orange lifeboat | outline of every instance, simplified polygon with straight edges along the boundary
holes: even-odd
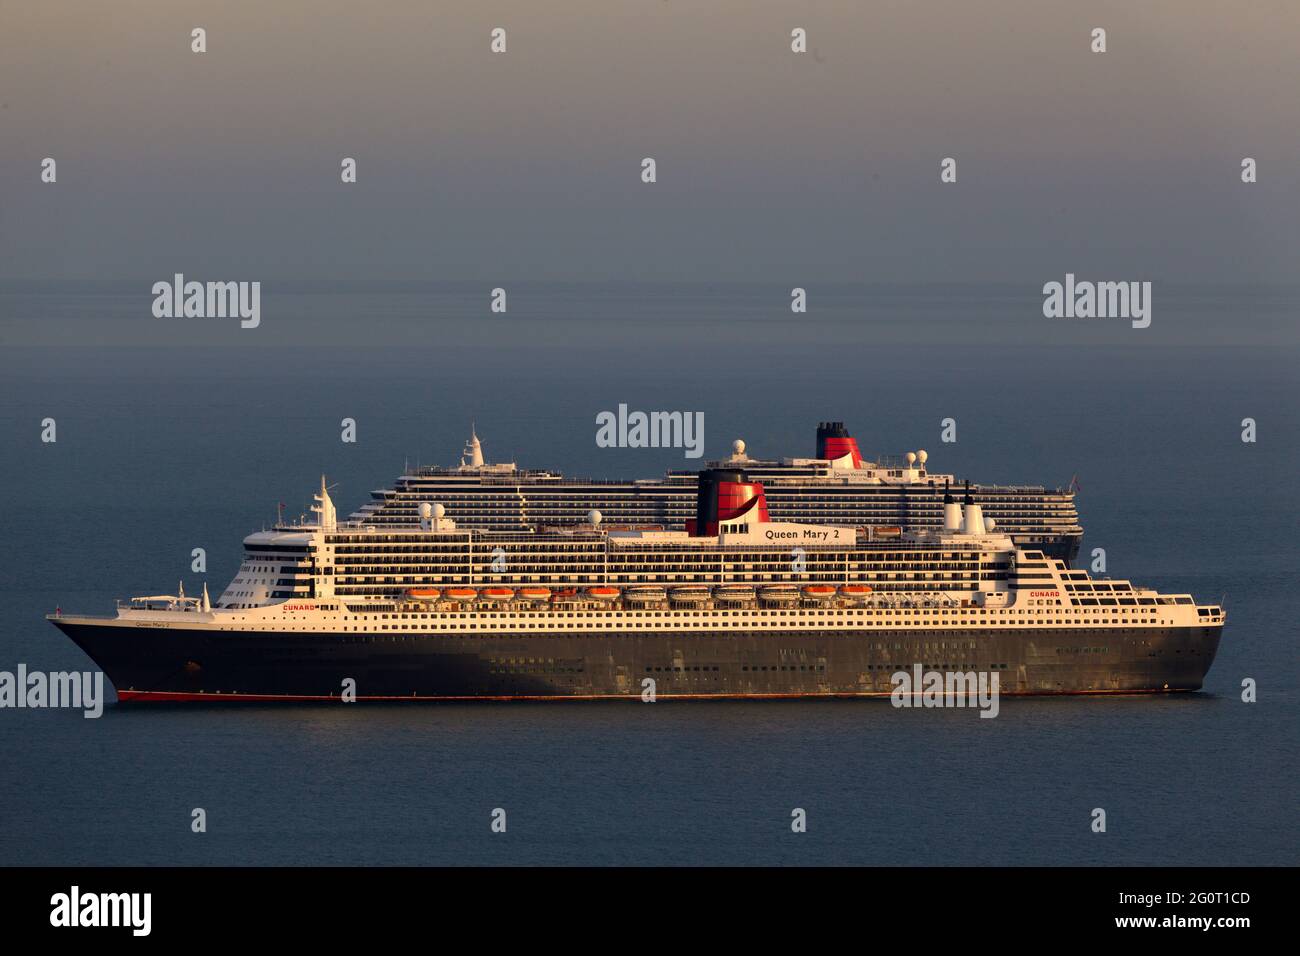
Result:
[[[484,599],[494,601],[509,601],[514,597],[515,593],[514,589],[507,587],[489,587],[482,589],[481,594]]]
[[[840,593],[846,597],[853,598],[862,598],[872,593],[872,587],[864,585],[845,585],[840,587]]]
[[[437,600],[440,596],[441,592],[436,588],[429,588],[409,588],[405,593],[406,597],[413,600],[423,602],[432,602]]]
[[[444,597],[450,600],[458,602],[467,602],[475,600],[478,596],[477,590],[472,588],[447,588],[444,593]]]
[[[544,601],[549,599],[551,595],[551,589],[544,587],[521,587],[518,593],[520,598],[532,601]]]
[[[595,586],[586,589],[586,594],[593,599],[601,601],[611,601],[617,598],[620,593],[619,589],[615,587],[603,586]]]
[[[837,591],[837,587],[830,585],[807,585],[801,588],[803,594],[807,597],[819,600],[828,600],[834,597]]]

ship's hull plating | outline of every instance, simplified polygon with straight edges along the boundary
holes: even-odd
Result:
[[[337,699],[350,678],[358,699],[640,698],[645,678],[653,678],[657,697],[823,697],[887,695],[893,672],[920,664],[925,671],[996,671],[1002,694],[1154,693],[1199,690],[1217,650],[1222,627],[945,631],[844,631],[744,634],[732,632],[590,633],[564,637],[517,634],[458,636],[215,631],[185,628],[155,628],[58,620],[54,622],[100,666],[123,700]]]

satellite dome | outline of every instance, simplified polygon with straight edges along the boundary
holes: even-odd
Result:
[[[928,453],[924,449],[917,451],[917,458],[921,464],[925,464],[928,459]]]
[[[906,455],[906,459],[909,465],[913,464],[917,460],[917,456],[915,452],[908,452]]]
[[[588,520],[591,525],[598,526],[602,519],[601,513],[597,510],[592,509],[588,514]]]
[[[746,449],[746,443],[741,439],[736,439],[733,443],[733,451],[736,456],[744,456]]]
[[[432,508],[433,517],[439,519],[443,518],[447,510],[443,504],[439,503],[433,505]]]
[[[422,520],[428,520],[432,514],[433,506],[428,502],[422,502],[419,506],[419,515]]]

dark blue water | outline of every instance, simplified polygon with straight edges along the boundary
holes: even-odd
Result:
[[[1078,474],[1085,548],[1105,547],[1110,575],[1215,600],[1225,594],[1230,624],[1203,693],[1166,699],[1005,700],[995,721],[964,711],[896,711],[885,702],[110,708],[97,722],[70,711],[0,710],[0,861],[8,863],[954,863],[1283,864],[1297,861],[1296,766],[1300,716],[1296,645],[1296,541],[1300,475],[1295,339],[1280,332],[1296,301],[1191,294],[1153,324],[1181,328],[1183,340],[1072,328],[1054,340],[1030,301],[972,290],[842,294],[834,309],[794,327],[758,293],[693,289],[666,292],[545,290],[509,321],[484,318],[477,292],[286,292],[264,335],[203,327],[183,346],[174,327],[137,319],[140,302],[106,290],[6,292],[0,391],[0,669],[62,670],[90,665],[42,616],[55,607],[107,614],[115,598],[203,584],[189,569],[191,548],[206,547],[214,596],[237,570],[242,536],[274,518],[276,501],[303,512],[322,470],[342,511],[350,511],[412,461],[453,463],[474,419],[489,458],[600,476],[648,475],[688,464],[678,451],[597,449],[594,415],[618,405],[704,411],[709,456],[743,436],[754,455],[811,455],[816,421],[844,418],[868,453],[928,449],[931,468],[981,480],[1064,484]],[[358,420],[359,443],[339,442],[341,418]],[[957,418],[958,442],[940,443],[940,420]],[[57,419],[58,443],[40,443],[40,420]],[[1259,703],[1239,701],[1244,677],[1259,681]],[[1092,808],[1107,809],[1108,833],[1089,832]],[[506,808],[508,834],[490,833],[489,813]],[[808,811],[808,833],[789,832],[793,807]],[[1241,443],[1241,419],[1258,420],[1259,442]],[[206,808],[208,833],[190,833],[192,808]]]

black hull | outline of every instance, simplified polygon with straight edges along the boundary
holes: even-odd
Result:
[[[358,699],[640,698],[644,678],[654,678],[657,697],[832,697],[888,694],[896,670],[996,671],[1002,694],[1152,693],[1199,690],[1217,651],[1222,627],[917,632],[899,631],[737,634],[733,633],[585,634],[563,637],[532,635],[445,636],[216,631],[53,621],[105,671],[121,699],[338,699],[348,678],[353,680]]]

